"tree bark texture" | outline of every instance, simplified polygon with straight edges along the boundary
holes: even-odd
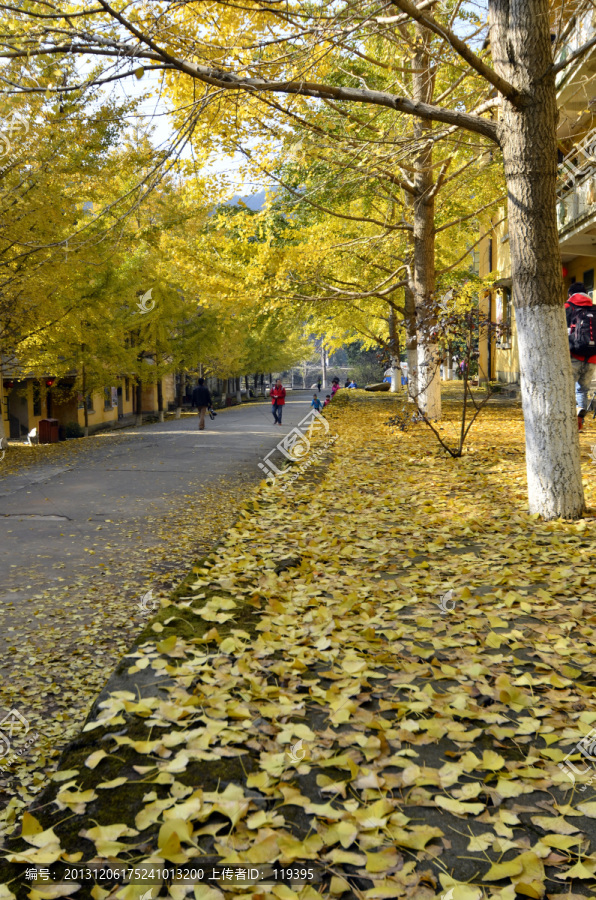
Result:
[[[421,411],[432,419],[440,419],[441,413],[439,350],[431,328],[435,324],[434,301],[435,281],[434,186],[432,164],[433,160],[432,141],[425,142],[425,136],[430,132],[430,124],[418,118],[414,123],[414,137],[419,147],[415,163],[416,171],[414,176],[415,194],[413,201],[413,290],[417,321],[417,379],[415,398]],[[412,83],[414,102],[429,103],[432,98],[434,84],[429,57],[429,31],[421,26],[416,24],[416,51],[414,55]]]
[[[529,509],[546,519],[581,517],[585,508],[581,475],[579,442],[568,341],[563,305],[563,286],[556,217],[557,146],[556,133],[558,114],[549,24],[548,0],[490,0],[491,49],[495,70],[517,87],[523,99],[515,105],[504,97],[501,124],[501,142],[508,195],[508,216],[514,304],[519,345],[521,395],[525,424]]]

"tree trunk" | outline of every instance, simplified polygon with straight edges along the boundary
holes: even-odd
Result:
[[[176,397],[176,409],[175,418],[180,420],[181,416],[181,412],[184,393],[185,379],[185,374],[180,371],[178,378],[177,390]]]
[[[327,363],[325,350],[323,346],[321,346],[321,359],[322,381],[322,390],[325,390],[327,387]]]
[[[406,347],[408,371],[407,370],[408,384],[407,393],[410,401],[415,402],[418,391],[417,333],[416,322],[416,312],[415,307],[414,294],[409,285],[406,285],[404,289],[404,318],[406,333]]]
[[[5,451],[8,446],[4,421],[4,393],[3,382],[2,361],[0,356],[0,451]]]
[[[391,379],[390,392],[394,393],[398,392],[401,386],[400,350],[395,311],[392,307],[388,319],[389,331],[390,361],[391,371]]]
[[[163,383],[161,378],[157,382],[158,413],[158,417],[160,422],[164,422],[163,397]]]
[[[580,517],[584,511],[579,442],[567,332],[563,304],[563,286],[556,217],[557,146],[556,129],[558,114],[554,76],[549,70],[552,64],[548,0],[533,0],[514,4],[507,0],[490,0],[491,50],[496,72],[505,77],[528,98],[518,107],[503,97],[501,138],[508,198],[509,233],[514,303],[519,348],[521,392],[525,426],[529,509],[546,519]]]
[[[138,379],[135,387],[136,395],[136,417],[135,424],[138,426],[142,425],[142,384],[140,379]]]
[[[431,126],[423,120],[414,120],[414,135],[421,149],[417,154],[414,181],[416,192],[413,203],[414,220],[413,225],[414,248],[413,257],[413,284],[414,300],[417,318],[417,385],[413,388],[419,408],[430,418],[435,420],[441,417],[440,371],[439,366],[440,356],[434,329],[436,323],[434,291],[435,287],[434,187],[432,165],[432,143],[424,140],[430,132]],[[416,24],[416,51],[414,55],[412,81],[414,102],[432,103],[433,79],[430,68],[429,47],[429,31]]]
[[[84,420],[84,428],[83,432],[85,437],[89,437],[89,419],[88,415],[87,392],[86,370],[84,362],[82,364],[82,388],[83,398]]]
[[[236,397],[238,404],[242,404],[241,383],[241,378],[237,377],[235,380]]]

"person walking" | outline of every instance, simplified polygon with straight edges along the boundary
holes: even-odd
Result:
[[[596,309],[582,282],[574,282],[570,287],[568,293],[568,299],[565,305],[573,375],[575,383],[576,409],[578,420],[578,430],[582,430],[588,404],[588,392],[596,370]]]
[[[335,377],[332,382],[331,395],[332,399],[340,388],[339,379],[338,377]]]
[[[275,424],[282,426],[282,415],[283,407],[285,404],[286,391],[282,384],[281,379],[277,379],[275,384],[270,393],[272,401],[272,410]]]
[[[318,393],[320,393],[322,384],[322,380],[320,376],[317,380],[317,389]]]
[[[203,378],[199,378],[198,385],[194,388],[192,398],[193,406],[197,407],[199,420],[198,427],[199,430],[204,430],[205,426],[205,415],[208,409],[212,408],[212,399],[209,389],[205,386]]]
[[[323,405],[317,394],[315,393],[311,402],[311,407],[315,409],[318,413],[323,407]]]

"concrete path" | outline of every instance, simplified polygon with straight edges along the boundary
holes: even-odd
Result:
[[[209,551],[236,517],[237,504],[251,487],[265,476],[257,464],[306,415],[313,392],[288,392],[282,428],[274,425],[269,401],[224,409],[199,433],[196,415],[70,442],[55,462],[39,447],[44,460],[13,475],[0,476],[0,719],[9,708],[16,708],[46,736],[46,758],[39,757],[43,769],[81,725],[90,704],[116,664],[170,588],[187,572],[194,560]],[[0,807],[15,790],[0,771]],[[16,789],[33,788],[20,777]],[[142,604],[152,591],[151,603]]]
[[[75,456],[70,464],[45,465],[28,469],[23,474],[0,478],[0,542],[3,558],[0,602],[27,598],[32,580],[68,582],[71,576],[89,568],[89,552],[93,550],[93,566],[109,565],[115,554],[127,551],[121,540],[115,548],[110,539],[119,526],[128,525],[139,529],[130,535],[136,550],[143,539],[143,516],[165,511],[188,493],[191,480],[196,490],[222,476],[235,475],[241,471],[259,482],[264,476],[258,465],[279,439],[298,423],[308,410],[309,392],[293,392],[288,396],[282,428],[274,426],[269,403],[252,404],[220,411],[214,421],[207,420],[205,432],[198,432],[195,415],[119,432],[107,432],[88,439],[96,446],[81,458]],[[59,576],[49,568],[61,565]],[[98,524],[103,526],[101,536],[96,531]]]

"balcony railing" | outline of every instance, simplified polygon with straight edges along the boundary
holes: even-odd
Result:
[[[565,60],[576,50],[589,40],[594,35],[594,14],[593,10],[589,10],[571,21],[566,31],[563,35],[563,44],[557,56],[555,62],[561,62]],[[568,73],[565,69],[557,74],[556,79],[557,87]]]
[[[573,223],[592,213],[596,213],[596,129],[592,129],[565,157],[559,167],[557,185],[558,208],[557,212],[560,231],[567,228]]]

